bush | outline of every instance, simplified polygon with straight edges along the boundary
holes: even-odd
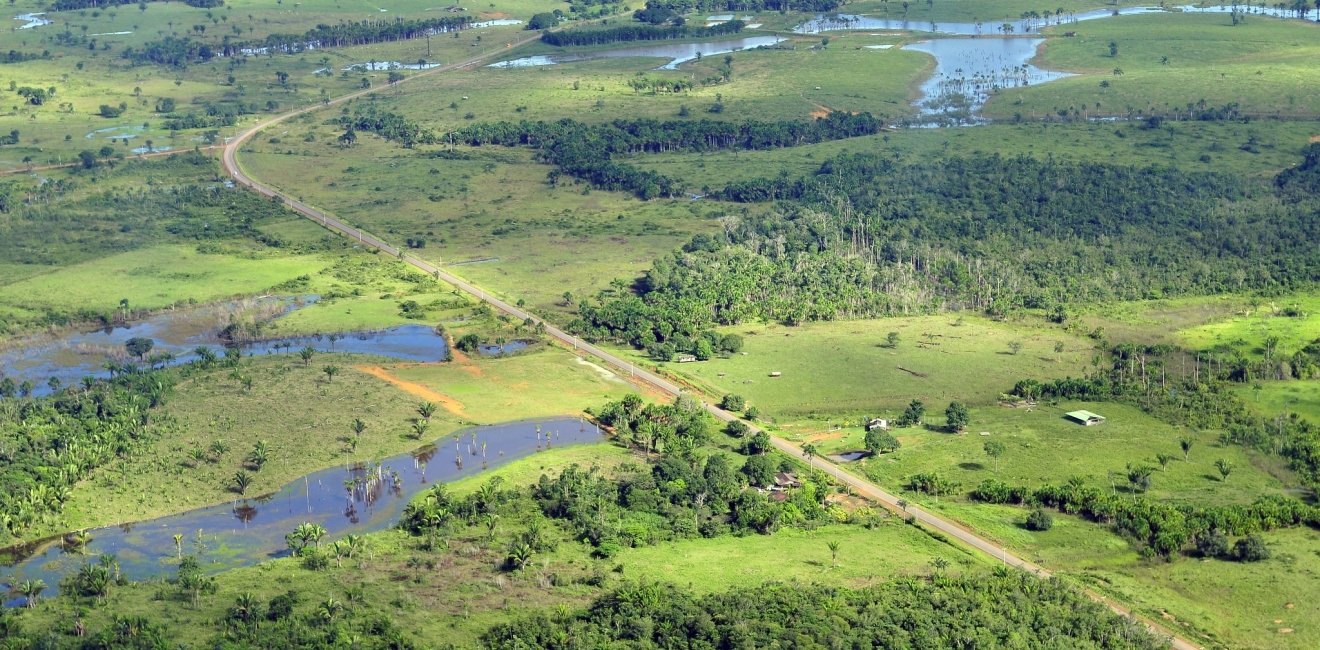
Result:
[[[746,401],[742,396],[733,394],[724,395],[719,404],[720,408],[727,411],[742,411],[746,406]]]
[[[1046,531],[1051,529],[1053,525],[1053,519],[1049,512],[1042,508],[1038,507],[1031,510],[1025,522],[1025,526],[1028,530],[1037,531]]]
[[[751,429],[742,421],[735,420],[728,423],[725,430],[728,435],[739,438],[744,437]]]
[[[1200,556],[1208,558],[1220,558],[1229,556],[1230,549],[1227,537],[1222,532],[1217,529],[1211,529],[1197,536],[1194,540],[1196,551]]]
[[[1269,558],[1271,554],[1263,539],[1259,535],[1251,534],[1238,540],[1234,546],[1234,556],[1238,561],[1247,562],[1255,562],[1264,560]]]

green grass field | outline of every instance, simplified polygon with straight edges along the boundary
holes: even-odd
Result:
[[[218,59],[181,68],[130,65],[119,53],[169,35],[218,44],[224,39],[261,39],[272,33],[301,33],[321,23],[402,18],[417,19],[445,16],[434,4],[413,0],[391,3],[388,12],[373,3],[278,3],[238,0],[215,9],[192,8],[181,3],[148,3],[142,12],[135,4],[97,10],[47,13],[55,24],[24,30],[0,30],[0,49],[36,54],[48,50],[50,58],[6,66],[6,78],[17,86],[56,87],[55,98],[37,107],[11,93],[11,102],[0,102],[0,132],[20,131],[20,143],[0,148],[0,170],[75,160],[79,151],[111,146],[119,155],[132,156],[135,148],[182,150],[206,144],[204,128],[171,132],[164,127],[165,118],[203,111],[202,104],[240,104],[264,114],[310,104],[357,89],[364,77],[377,87],[386,85],[387,72],[356,73],[345,68],[374,61],[450,62],[502,49],[506,43],[525,35],[520,26],[498,26],[463,31],[457,35],[237,60]],[[552,0],[499,0],[471,13],[475,20],[514,17],[524,20],[533,13],[567,6]],[[0,23],[17,26],[15,15],[44,10],[44,3],[22,0],[0,11]],[[125,107],[123,114],[109,119],[98,114],[100,104]],[[167,97],[176,101],[176,111],[169,115],[156,112],[157,102]],[[215,128],[218,139],[234,134],[240,126]],[[58,34],[68,31],[75,42],[57,43]],[[287,83],[279,83],[276,72],[288,73]],[[96,49],[90,49],[81,39],[95,40]]]
[[[996,478],[1012,485],[1037,486],[1046,483],[1061,484],[1078,477],[1092,485],[1128,491],[1127,465],[1153,467],[1150,497],[1167,502],[1198,504],[1248,503],[1265,494],[1280,494],[1299,485],[1283,461],[1236,446],[1218,443],[1216,432],[1190,431],[1163,423],[1130,406],[1114,403],[1063,402],[1056,406],[1040,404],[1031,409],[994,406],[974,409],[966,433],[954,434],[915,427],[893,431],[903,445],[898,451],[847,464],[852,470],[894,490],[906,484],[907,476],[935,472],[960,484],[959,493],[965,493],[987,478]],[[865,449],[860,426],[829,432],[798,430],[791,438],[814,441],[824,454]],[[1064,419],[1063,413],[1081,408],[1105,415],[1107,422],[1087,428]],[[1228,481],[1221,480],[1213,464],[1222,457],[1235,467]],[[1003,443],[1006,449],[999,458],[988,457],[983,446],[992,439]],[[1186,461],[1179,449],[1179,438],[1189,436],[1195,441]],[[927,413],[926,422],[942,427],[945,419],[942,411]],[[1157,462],[1158,453],[1176,457],[1163,469]]]
[[[1320,626],[1315,625],[1320,609],[1313,596],[1320,569],[1315,558],[1320,554],[1320,533],[1306,528],[1282,530],[1263,534],[1274,557],[1258,564],[1180,558],[1171,563],[1145,560],[1123,539],[1105,527],[1065,515],[1055,515],[1055,527],[1044,533],[1027,532],[1021,525],[1027,511],[1019,507],[972,504],[943,500],[939,505],[925,504],[953,517],[981,535],[997,541],[1058,572],[1061,576],[1133,607],[1137,611],[1208,647],[1261,650],[1274,648],[1305,649],[1320,643]]]
[[[1263,415],[1272,416],[1283,413],[1296,413],[1314,423],[1320,424],[1320,380],[1284,380],[1263,382],[1259,391],[1252,385],[1242,385],[1237,387],[1238,395],[1248,404],[1252,406]]]
[[[985,114],[996,117],[1056,115],[1057,110],[1075,108],[1090,115],[1125,115],[1136,112],[1185,113],[1187,106],[1202,102],[1212,109],[1232,102],[1245,114],[1260,117],[1315,117],[1320,99],[1320,72],[1312,63],[1320,50],[1320,28],[1314,22],[1253,17],[1234,27],[1228,14],[1169,15],[1128,16],[1051,28],[1051,33],[1076,31],[1076,38],[1050,38],[1035,62],[1042,67],[1081,73],[1078,77],[1002,93],[987,105]],[[1110,42],[1118,44],[1118,56],[1110,56]]]
[[[491,149],[471,151],[471,160],[431,160],[424,154],[365,136],[347,152],[333,143],[338,131],[315,123],[289,126],[294,133],[314,132],[316,143],[299,143],[293,148],[261,142],[243,155],[244,167],[262,180],[294,191],[304,200],[396,243],[411,238],[424,239],[427,245],[413,254],[449,266],[449,270],[515,302],[520,298],[545,316],[569,314],[576,308],[563,302],[562,294],[592,295],[617,278],[630,281],[648,268],[653,259],[679,246],[695,233],[713,231],[722,212],[706,203],[677,200],[643,202],[618,193],[591,191],[570,183],[551,189],[544,181],[551,167],[527,162],[524,151]]]
[[[303,275],[321,270],[328,264],[323,257],[311,255],[264,254],[247,256],[199,253],[196,246],[178,245],[160,245],[66,267],[0,287],[0,304],[31,310],[50,309],[64,310],[87,309],[109,313],[118,308],[121,299],[127,299],[135,309],[155,309],[191,299],[203,303],[229,297],[253,294]]]
[[[1230,317],[1181,330],[1176,334],[1182,344],[1193,349],[1208,349],[1224,346],[1235,349],[1255,358],[1264,357],[1264,341],[1271,336],[1278,339],[1278,351],[1284,357],[1320,337],[1320,294],[1304,293],[1269,299],[1259,299],[1250,301]],[[1288,316],[1285,310],[1293,310],[1300,315]]]
[[[253,379],[252,390],[245,390],[227,368],[202,371],[179,384],[165,407],[161,437],[143,454],[111,463],[76,488],[61,517],[41,530],[30,531],[29,538],[69,530],[149,518],[235,498],[228,483],[256,441],[267,440],[272,449],[268,464],[254,475],[249,494],[267,493],[306,473],[351,460],[370,460],[413,449],[421,444],[409,431],[418,403],[429,399],[441,403],[427,436],[430,440],[473,423],[488,424],[528,418],[572,415],[633,391],[630,385],[578,360],[573,355],[552,347],[513,356],[428,365],[394,365],[390,360],[342,354],[320,354],[307,366],[294,355],[260,356],[244,361],[240,373]],[[206,449],[216,440],[224,441],[229,449],[215,460],[191,464],[187,455],[195,448]],[[350,422],[359,417],[369,425],[356,451],[349,447]],[[344,370],[329,382],[321,369],[325,365],[338,365]],[[302,404],[310,407],[290,409],[289,404]]]
[[[862,416],[896,417],[911,399],[922,399],[930,410],[942,411],[950,401],[958,400],[977,405],[992,404],[1020,378],[1078,376],[1089,366],[1093,343],[1038,321],[998,322],[976,316],[943,315],[855,321],[813,323],[797,327],[742,325],[725,330],[745,337],[744,354],[705,362],[664,365],[664,369],[714,396],[736,392],[782,425],[806,420],[805,426],[822,426],[828,422],[857,423]],[[884,346],[888,331],[899,332],[900,341],[896,350]],[[1016,341],[1023,345],[1018,355],[1011,352],[1009,344]],[[1064,344],[1061,354],[1053,351],[1057,342]]]

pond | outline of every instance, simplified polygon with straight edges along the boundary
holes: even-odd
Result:
[[[866,458],[872,455],[870,452],[862,450],[860,451],[855,451],[841,452],[830,456],[832,459],[843,462],[852,462]]]
[[[538,55],[498,62],[487,66],[495,68],[519,68],[543,66],[605,58],[622,58],[637,57],[670,59],[660,69],[673,70],[682,64],[700,57],[713,56],[749,49],[773,45],[787,39],[777,36],[757,36],[738,39],[697,43],[671,43],[631,47],[583,53]]]
[[[935,57],[936,69],[921,85],[922,99],[917,103],[922,115],[942,122],[967,123],[978,120],[975,115],[995,91],[1042,83],[1066,77],[1071,74],[1041,69],[1028,63],[1044,39],[1038,38],[978,38],[974,39],[933,39],[907,45],[902,49],[927,53]]]
[[[272,317],[284,314],[316,301],[315,295],[296,299],[273,298],[164,312],[138,322],[90,331],[66,332],[52,339],[0,352],[0,374],[17,382],[32,381],[37,395],[50,393],[48,381],[55,377],[65,386],[77,383],[87,376],[102,378],[111,375],[105,364],[132,361],[124,346],[128,339],[136,337],[153,339],[154,345],[148,357],[163,353],[171,356],[159,360],[156,366],[173,366],[197,360],[197,348],[206,348],[222,356],[227,346],[219,334],[238,310],[263,310]],[[248,355],[296,352],[307,346],[319,351],[371,354],[414,362],[439,362],[449,357],[446,341],[431,327],[423,325],[406,325],[382,330],[283,337],[229,344]]]
[[[526,340],[515,340],[500,344],[482,345],[479,348],[479,353],[484,356],[502,356],[514,353],[527,348],[531,342]]]
[[[936,70],[922,85],[922,95],[916,102],[923,125],[974,124],[985,122],[976,115],[992,94],[999,90],[1049,82],[1073,75],[1039,68],[1029,63],[1044,39],[1016,36],[1036,33],[1048,26],[1063,25],[1124,15],[1136,15],[1162,12],[1225,13],[1239,8],[1252,15],[1265,15],[1282,18],[1296,17],[1295,13],[1279,8],[1224,5],[1201,7],[1186,5],[1175,7],[1130,7],[1096,10],[1012,21],[992,21],[988,23],[932,22],[844,14],[819,16],[796,27],[795,33],[812,34],[842,30],[913,31],[955,36],[973,36],[977,38],[936,38],[907,45],[900,49],[929,53],[936,61]],[[873,49],[886,49],[890,46],[864,46]]]
[[[35,12],[16,15],[13,19],[25,22],[16,29],[22,30],[35,28],[47,25],[53,24],[53,21],[43,17],[46,12]]]
[[[209,573],[253,565],[289,554],[284,535],[303,522],[321,524],[328,533],[321,543],[346,535],[380,531],[396,524],[409,499],[431,486],[485,471],[548,448],[602,441],[599,427],[580,418],[559,418],[468,428],[413,451],[374,462],[325,469],[298,479],[270,495],[246,498],[161,518],[90,530],[91,540],[81,552],[72,552],[59,537],[8,551],[17,559],[3,571],[11,585],[29,579],[42,579],[50,586],[45,596],[53,595],[61,578],[103,554],[115,554],[124,577],[135,582],[174,575],[179,553],[195,555]],[[5,606],[19,606],[25,601],[20,597],[5,601]],[[176,548],[175,535],[183,535],[181,546]]]

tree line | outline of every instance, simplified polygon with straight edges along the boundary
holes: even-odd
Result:
[[[741,21],[735,20],[707,27],[690,27],[682,25],[665,27],[645,24],[619,25],[601,28],[590,28],[555,31],[548,31],[542,34],[541,41],[549,45],[562,47],[596,45],[620,42],[668,40],[678,39],[703,38],[740,33],[746,24]]]
[[[760,210],[727,218],[719,236],[699,235],[678,251],[657,260],[629,295],[582,300],[573,331],[590,339],[623,341],[641,349],[707,328],[753,319],[787,323],[967,309],[1000,315],[1023,309],[1101,301],[1249,291],[1274,294],[1314,285],[1320,278],[1320,261],[1307,242],[1320,238],[1320,222],[1313,218],[1320,201],[1296,188],[1306,170],[1286,175],[1281,188],[1226,175],[1121,165],[989,156],[908,162],[886,154],[854,154],[828,160],[807,179],[770,178],[732,184],[717,194],[735,201],[776,201]]]
[[[172,35],[145,43],[139,47],[128,47],[122,53],[123,57],[138,65],[152,64],[179,67],[206,62],[217,56],[233,57],[263,54],[267,55],[297,53],[316,48],[339,47],[398,41],[424,37],[432,34],[456,31],[467,28],[471,21],[467,16],[446,16],[437,18],[414,20],[369,20],[331,25],[321,24],[301,34],[270,34],[263,39],[251,40],[236,40],[226,36],[217,44]]]
[[[460,129],[448,135],[451,140],[470,145],[528,146],[538,150],[538,158],[560,168],[550,176],[553,183],[561,173],[581,179],[601,189],[629,192],[643,199],[681,195],[685,188],[677,180],[611,160],[613,155],[671,152],[700,152],[724,150],[755,150],[797,146],[878,133],[884,123],[868,113],[853,114],[836,112],[812,121],[719,121],[715,120],[663,121],[650,119],[618,120],[603,124],[587,124],[567,118],[554,122],[532,121],[486,123]]]

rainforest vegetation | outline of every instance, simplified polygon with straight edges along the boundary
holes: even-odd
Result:
[[[583,302],[575,329],[586,337],[621,341],[646,350],[670,342],[679,352],[693,349],[693,336],[705,327],[761,319],[790,323],[959,309],[1005,314],[1024,308],[1050,309],[1096,301],[1244,291],[1280,292],[1320,280],[1320,262],[1307,242],[1320,236],[1316,199],[1294,189],[1310,181],[1314,166],[1297,167],[1279,177],[1279,187],[1223,175],[1154,168],[993,156],[957,157],[928,162],[904,162],[882,154],[854,154],[826,161],[813,176],[795,181],[782,178],[739,183],[719,193],[739,201],[777,201],[761,209],[727,217],[721,234],[696,237],[681,250],[658,261],[636,285],[636,294]]]

